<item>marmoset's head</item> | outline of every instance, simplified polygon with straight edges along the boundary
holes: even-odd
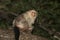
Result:
[[[36,17],[37,15],[37,11],[35,10],[30,10],[26,12],[28,15],[32,17]]]

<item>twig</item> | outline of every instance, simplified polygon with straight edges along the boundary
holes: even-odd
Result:
[[[50,30],[46,28],[43,26],[39,25],[39,27],[43,29],[49,33],[49,34],[55,38],[59,39],[60,40],[60,32],[57,32],[57,31],[53,29],[54,30]]]

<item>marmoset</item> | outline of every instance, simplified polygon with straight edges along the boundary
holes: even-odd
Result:
[[[15,20],[14,18],[13,25],[14,26],[18,27],[21,31],[30,30],[34,29],[33,28],[32,24],[34,24],[34,22],[37,16],[37,12],[34,10],[30,10],[26,12],[25,13],[20,15],[17,17],[16,18]]]
[[[20,15],[13,20],[13,27],[15,27],[15,29],[18,28],[20,32],[21,31],[27,31],[25,30],[29,31],[32,31],[34,27],[31,25],[35,23],[34,22],[37,16],[37,11],[33,10],[30,10]]]

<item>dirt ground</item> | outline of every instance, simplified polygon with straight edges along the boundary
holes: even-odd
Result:
[[[0,40],[14,40],[14,35],[13,30],[9,29],[8,30],[4,29],[0,29]]]
[[[0,29],[0,40],[15,40],[14,35],[13,29],[7,29],[9,30],[4,29]],[[46,38],[35,36],[37,35],[25,34],[27,35],[21,34],[22,35],[18,38],[20,39],[25,40],[43,40],[41,39],[46,40],[48,40]],[[26,39],[27,37],[28,39]],[[30,38],[31,39],[29,39],[29,38]],[[37,38],[39,39],[36,39]]]

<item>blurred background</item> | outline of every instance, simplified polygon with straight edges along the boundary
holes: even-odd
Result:
[[[5,29],[9,30],[7,29],[12,28],[12,22],[15,17],[29,10],[33,9],[37,11],[38,12],[38,16],[34,24],[35,28],[33,29],[32,34],[42,36],[49,39],[50,40],[60,40],[60,0],[0,0],[0,29]]]

